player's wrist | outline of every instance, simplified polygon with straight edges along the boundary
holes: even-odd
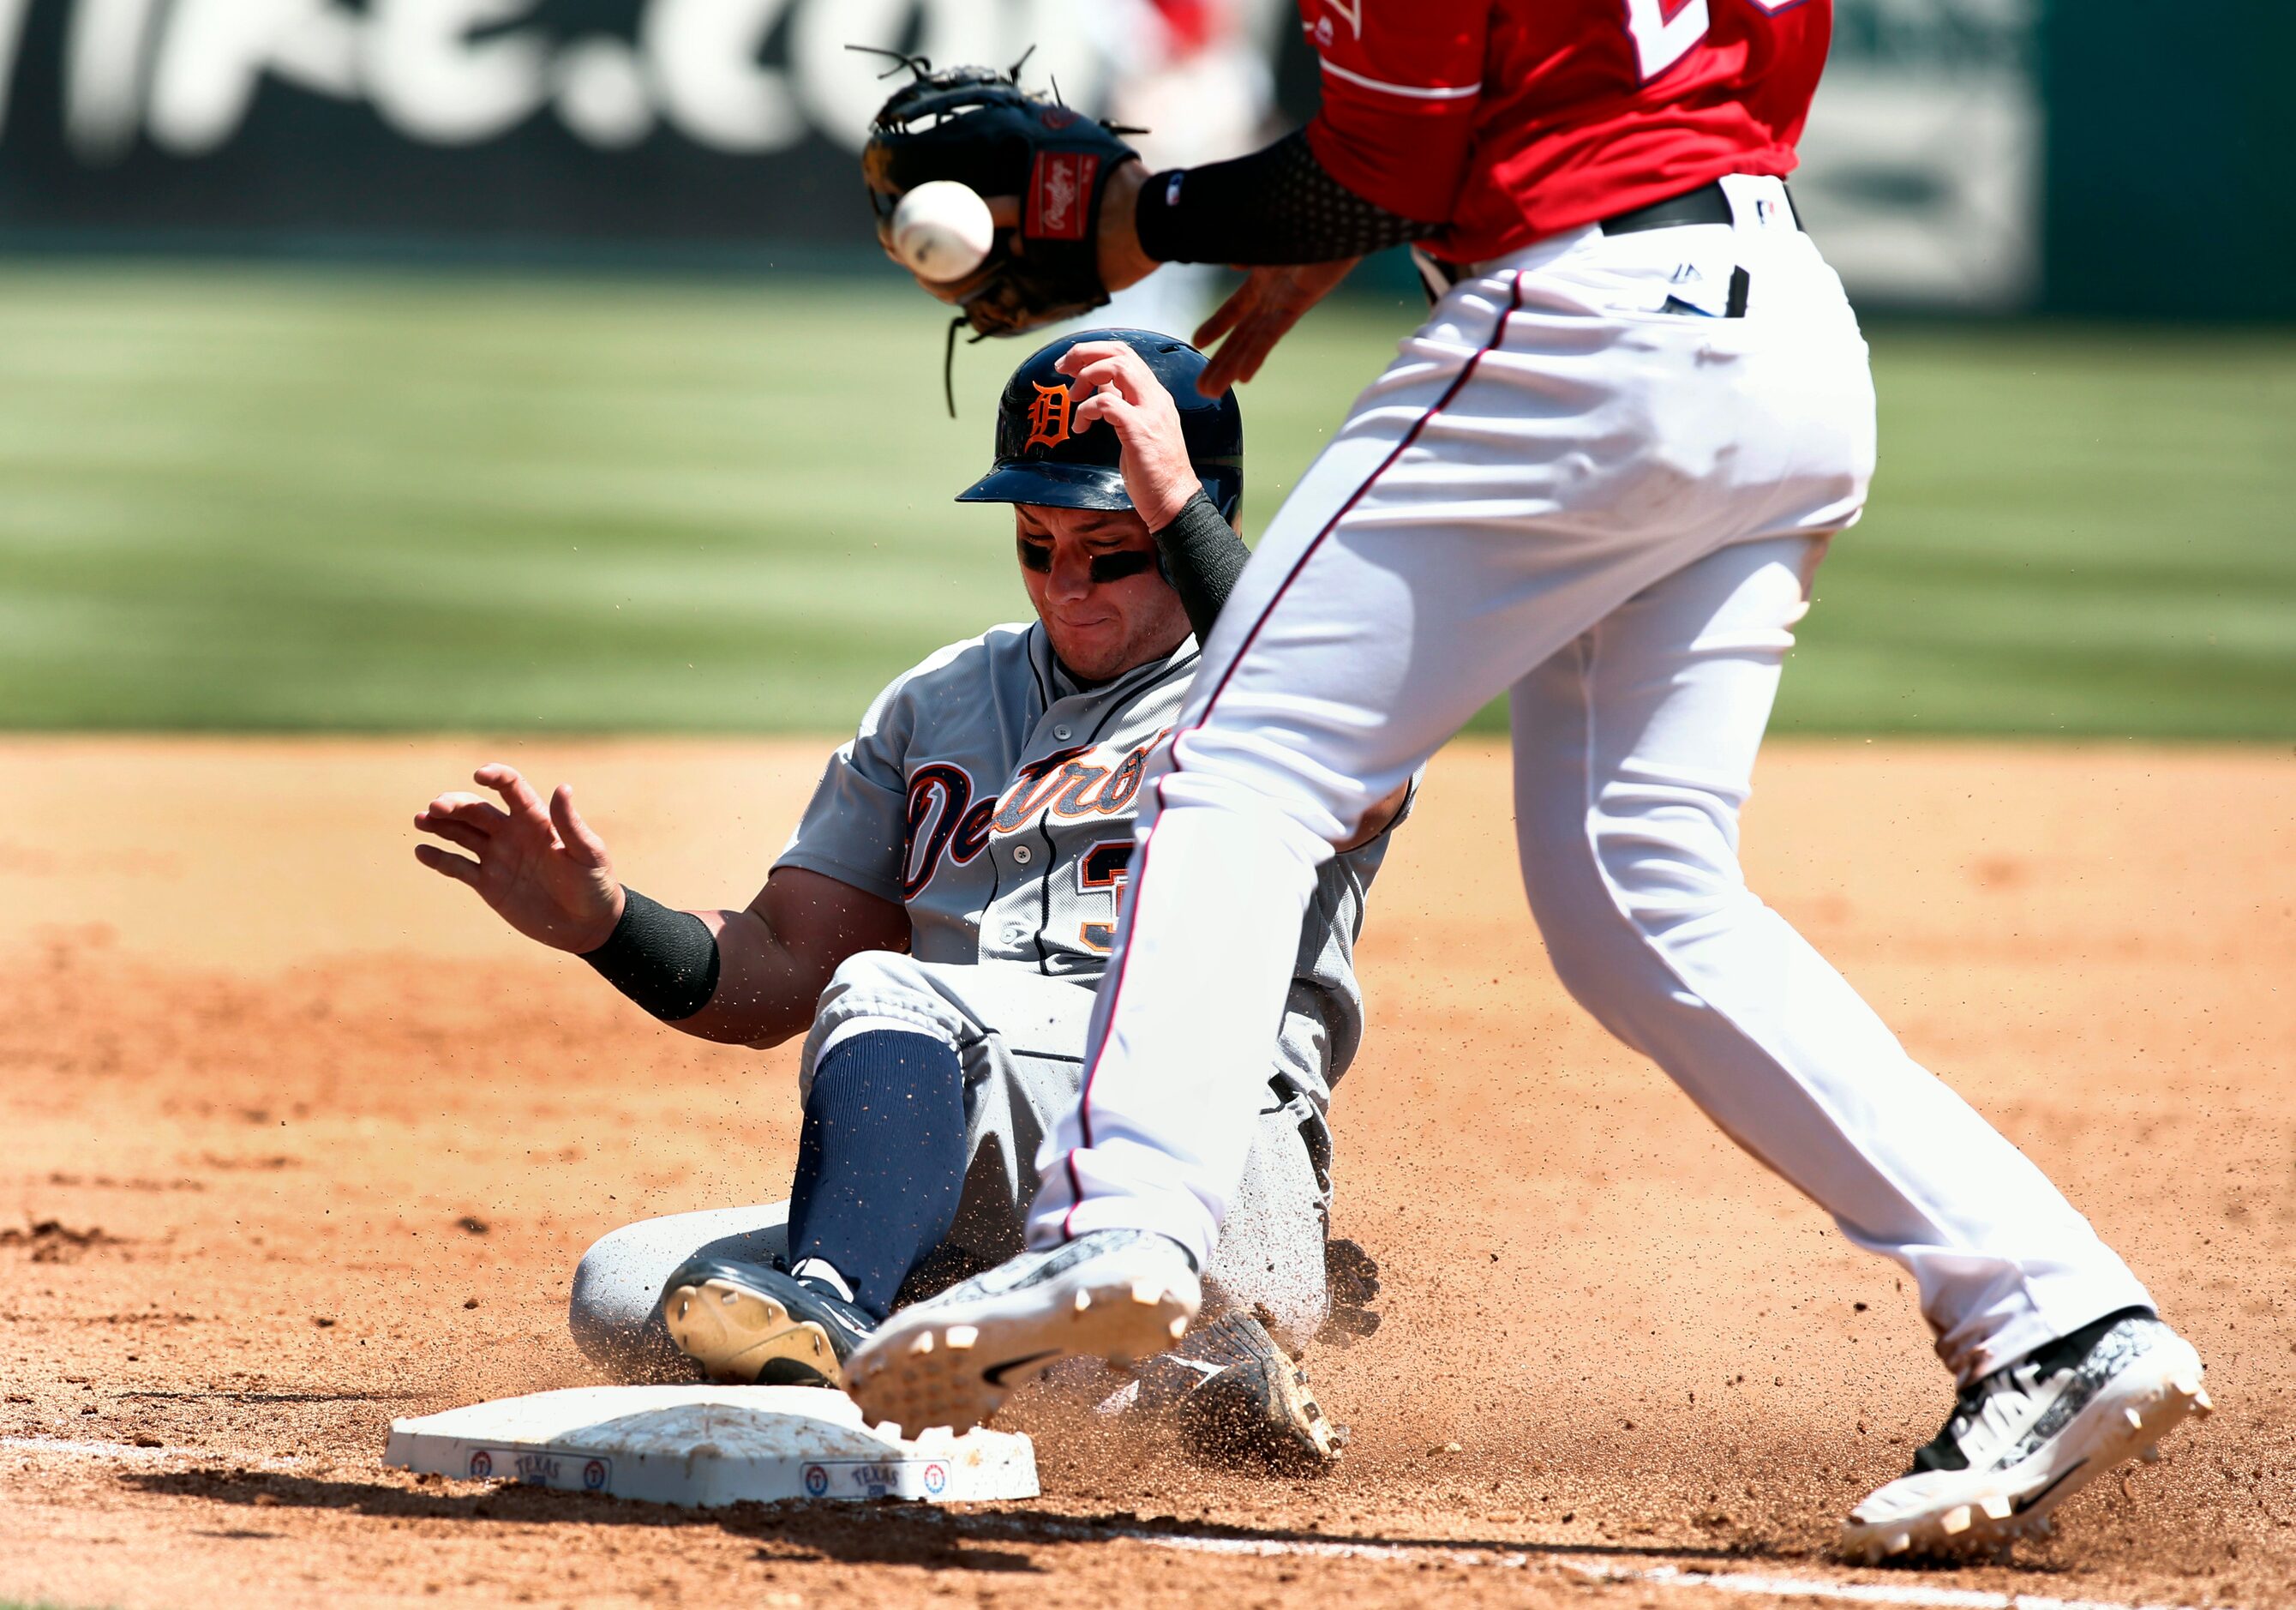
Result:
[[[1167,575],[1178,594],[1199,644],[1206,641],[1249,558],[1249,551],[1210,494],[1200,483],[1168,524],[1151,527]]]
[[[1142,475],[1139,488],[1127,487],[1136,511],[1152,535],[1170,527],[1194,497],[1202,494],[1203,487],[1193,466],[1183,456],[1177,464],[1160,466]]]
[[[568,933],[566,942],[560,947],[578,956],[586,956],[606,946],[620,925],[628,906],[625,887],[617,881],[611,886],[606,902],[594,916],[580,924],[578,930]]]
[[[1109,175],[1101,201],[1097,238],[1098,267],[1104,289],[1113,293],[1147,277],[1159,265],[1142,247],[1136,219],[1141,197],[1150,175],[1145,164],[1136,158],[1122,162]]]
[[[675,1023],[701,1012],[715,993],[721,970],[718,935],[696,915],[667,908],[639,893],[619,889],[620,913],[603,942],[580,954],[582,958],[611,984],[660,1021]]]

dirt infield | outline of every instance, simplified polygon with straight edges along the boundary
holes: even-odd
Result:
[[[1213,1480],[1160,1454],[1043,1431],[1044,1499],[949,1515],[823,1506],[745,1507],[715,1515],[407,1477],[378,1463],[390,1417],[588,1379],[563,1330],[565,1281],[586,1244],[630,1217],[781,1194],[797,1127],[790,1056],[707,1048],[646,1023],[578,965],[531,951],[409,856],[411,810],[495,752],[578,789],[633,883],[678,904],[745,900],[817,768],[819,745],[668,742],[500,746],[430,739],[363,743],[0,741],[0,1598],[127,1606],[475,1600],[811,1604],[1716,1604],[1831,1596],[1949,1604],[1933,1589],[2136,1603],[2296,1605],[2296,762],[2284,752],[1781,744],[1766,760],[1747,836],[1756,883],[1865,990],[1911,1044],[2067,1186],[2204,1351],[2220,1414],[2068,1506],[2057,1539],[2003,1570],[1850,1572],[1824,1555],[1837,1515],[1933,1431],[1949,1394],[1893,1269],[1851,1250],[1817,1213],[1722,1142],[1655,1071],[1610,1042],[1559,991],[1527,922],[1511,864],[1503,760],[1486,749],[1447,753],[1381,884],[1364,949],[1373,1038],[1340,1093],[1341,1223],[1384,1262],[1386,1326],[1371,1340],[1310,1360],[1324,1400],[1356,1433],[1341,1474],[1320,1482]]]

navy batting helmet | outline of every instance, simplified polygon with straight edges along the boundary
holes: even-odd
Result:
[[[1098,329],[1064,337],[1038,349],[1017,368],[1002,392],[996,430],[996,460],[993,469],[957,497],[957,501],[1021,504],[1092,509],[1128,509],[1133,506],[1120,472],[1121,443],[1114,430],[1101,423],[1079,431],[1071,430],[1072,381],[1054,367],[1078,343],[1113,341],[1131,346],[1172,397],[1179,414],[1188,456],[1209,496],[1226,518],[1234,520],[1242,490],[1242,435],[1240,408],[1231,389],[1214,400],[1201,397],[1195,386],[1208,362],[1199,350],[1175,337],[1136,329]]]

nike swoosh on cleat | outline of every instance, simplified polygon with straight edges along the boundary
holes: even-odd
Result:
[[[2048,1494],[2072,1476],[2088,1462],[2085,1458],[2069,1467],[2046,1486],[2015,1502],[2013,1513],[2022,1514],[2046,1498]]]
[[[1001,1389],[1006,1385],[1005,1376],[1011,1371],[1054,1356],[1060,1350],[1053,1349],[1002,1362],[984,1371],[981,1377],[989,1384]]]

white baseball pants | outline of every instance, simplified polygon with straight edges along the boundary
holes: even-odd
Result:
[[[1837,278],[1793,222],[1775,180],[1732,178],[1734,222],[1611,236],[1585,229],[1480,267],[1436,306],[1280,510],[1214,633],[1177,735],[1144,796],[1116,955],[1098,996],[1080,1100],[1046,1142],[1029,1239],[1040,1246],[1100,1227],[1152,1228],[1208,1261],[1251,1143],[1264,1069],[1317,865],[1489,697],[1512,687],[1521,860],[1533,910],[1564,983],[1613,1033],[1655,1060],[1734,1140],[1830,1212],[1848,1236],[1908,1269],[1947,1364],[1966,1381],[2118,1307],[2150,1302],[2139,1282],[2033,1165],[1906,1053],[1841,976],[1743,884],[1736,825],[1785,653],[1826,537],[1857,518],[1874,464],[1874,404],[1865,345]]]

